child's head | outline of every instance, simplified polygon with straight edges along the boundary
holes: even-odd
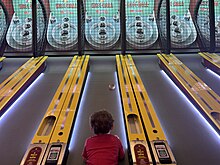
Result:
[[[92,128],[93,129],[95,134],[105,134],[107,133],[112,129],[114,120],[113,119],[112,115],[108,112],[105,110],[100,110],[100,111],[93,113],[90,117],[90,124]]]

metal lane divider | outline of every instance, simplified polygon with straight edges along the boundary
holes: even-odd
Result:
[[[43,72],[46,66],[45,62],[47,58],[47,56],[40,56],[42,57],[32,58],[30,59],[15,72],[4,81],[0,86],[0,116],[4,113],[9,106],[13,103],[28,86],[39,76],[39,74]]]
[[[188,97],[194,104],[198,109],[200,112],[214,128],[219,135],[220,133],[220,108],[219,110],[220,104],[220,97],[209,87],[179,60],[172,54],[168,55],[164,54],[157,54],[159,58],[159,64],[165,71],[174,81],[177,85]]]
[[[215,53],[201,52],[199,54],[202,58],[202,64],[206,67],[210,69],[219,75],[220,75],[220,57],[219,55]]]
[[[22,165],[35,164],[37,165],[44,164],[43,161],[48,158],[49,163],[58,164],[58,160],[62,159],[66,152],[69,140],[69,135],[66,133],[68,129],[70,134],[72,127],[70,123],[71,113],[69,109],[63,113],[66,104],[69,100],[69,95],[73,92],[72,88],[76,86],[75,78],[80,77],[80,83],[81,81],[81,77],[85,76],[84,69],[82,72],[82,68],[87,68],[89,56],[74,56],[74,57],[67,70],[62,81],[61,82],[42,120],[35,135],[32,140],[32,141],[27,150],[20,164]],[[63,117],[63,114],[65,114],[65,121],[62,126],[62,130],[57,134],[57,130],[60,126],[60,121]],[[54,144],[53,138],[56,140],[56,145],[52,145]],[[68,139],[68,140],[64,142],[63,139]],[[79,86],[83,84],[77,84]],[[67,137],[62,138],[66,135]],[[71,100],[74,101],[76,100]]]
[[[144,147],[147,148],[148,152],[148,157],[150,157],[153,162],[145,163],[146,164],[176,164],[175,158],[174,157],[165,137],[155,112],[142,82],[131,56],[127,55],[128,56],[120,56],[121,60],[123,64],[124,73],[127,73],[129,83],[130,83],[131,88],[131,92],[133,95],[135,99],[134,103],[137,108],[138,117],[140,120],[140,124],[144,132],[141,133],[143,134],[146,144],[146,146],[137,148],[138,144],[135,149],[134,145],[129,147],[134,147],[133,150],[138,153],[132,153],[134,157],[138,158],[139,162],[137,161],[135,162],[133,161],[134,164],[141,164],[145,152],[144,151]],[[130,139],[129,139],[129,143],[130,143]],[[128,139],[129,135],[128,133]],[[126,115],[125,118],[126,120]]]

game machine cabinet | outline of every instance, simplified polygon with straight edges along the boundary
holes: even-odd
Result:
[[[13,7],[14,11],[12,18],[6,37],[7,42],[9,46],[13,51],[15,50],[19,52],[30,52],[32,49],[32,0],[12,0]],[[37,42],[38,48],[39,48],[43,47],[44,35],[45,37],[47,22],[46,15],[46,11],[42,1],[41,0],[37,0]]]
[[[150,47],[157,41],[158,37],[158,30],[156,22],[154,7],[154,0],[142,0],[136,1],[130,0],[126,0],[126,28],[126,39],[127,41],[129,46],[136,49],[145,49]]]
[[[51,47],[57,50],[70,50],[76,47],[78,40],[78,29],[77,12],[77,1],[75,0],[58,0],[54,1],[50,1],[50,12],[48,28],[47,33],[47,40],[48,42]]]
[[[170,0],[170,30],[171,48],[184,48],[188,47],[194,43],[197,37],[197,34],[195,26],[193,22],[191,14],[189,10],[190,6],[190,0]],[[167,33],[166,22],[166,0],[162,0],[159,2],[158,15],[158,25],[160,29],[161,35],[161,37],[165,39],[166,40]]]
[[[90,46],[95,49],[100,50],[108,50],[114,47],[119,39],[120,35],[120,1],[118,0],[85,0],[84,3],[86,7],[85,8],[85,37]]]
[[[2,57],[4,52],[5,44],[5,38],[8,27],[9,22],[8,19],[8,14],[6,8],[3,3],[4,2],[0,1],[0,70],[1,70],[3,63],[3,61],[5,57]]]
[[[219,75],[220,75],[220,58],[219,54],[212,52],[219,52],[220,50],[220,0],[214,0],[214,24],[211,24],[210,15],[210,13],[209,15],[211,9],[209,7],[210,5],[208,0],[199,0],[195,9],[195,21],[197,25],[198,29],[200,33],[202,44],[201,46],[204,47],[204,52],[200,52],[199,54],[201,55],[202,59],[202,63],[205,67],[210,69]],[[211,33],[213,34],[214,33],[215,40],[214,42],[211,38]],[[214,25],[214,32],[209,29],[213,28]]]
[[[205,45],[209,47],[210,43],[210,26],[209,9],[209,1],[207,0],[199,0],[197,4],[197,8],[195,10],[195,20],[197,24],[203,40]],[[220,0],[214,0],[214,4],[215,20],[215,31],[216,47],[219,47],[220,49]]]

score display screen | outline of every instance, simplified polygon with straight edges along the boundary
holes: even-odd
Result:
[[[14,10],[17,16],[20,18],[32,17],[32,0],[13,0],[13,4]]]
[[[147,0],[126,0],[125,2],[126,12],[126,16],[130,16],[145,15],[147,16],[148,15],[154,10],[154,2]]]
[[[50,1],[50,6],[51,10],[56,17],[57,18],[59,19],[59,17],[62,18],[67,15],[70,15],[74,17],[75,15],[77,18],[77,1],[75,0],[53,0],[55,1]]]
[[[179,16],[185,16],[183,15],[187,13],[189,8],[190,0],[170,0],[170,11],[171,13],[176,15]]]
[[[17,16],[22,19],[28,18],[26,17],[32,18],[32,0],[13,0],[13,4],[14,10],[16,14],[16,16]],[[39,2],[38,1],[38,0],[37,1],[37,9],[39,9],[38,12],[42,11],[41,10],[41,7]]]
[[[199,14],[202,15],[208,15],[209,9],[209,1],[207,0],[203,0],[200,5],[199,10]],[[215,0],[214,3],[215,15],[215,19],[219,19],[217,18],[220,17],[220,7],[219,3],[220,5],[220,0]]]
[[[109,17],[109,16],[111,17],[120,9],[119,2],[118,0],[114,1],[110,0],[87,0],[85,1],[86,5],[86,10],[89,14],[90,15],[93,17],[97,17],[98,15],[98,17],[102,16]]]

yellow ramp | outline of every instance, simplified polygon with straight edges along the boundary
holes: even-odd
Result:
[[[72,124],[69,124],[73,121],[76,109],[82,89],[82,86],[84,82],[88,67],[89,56],[74,56],[74,57],[69,66],[47,110],[40,124],[36,133],[33,138],[31,143],[28,148],[21,162],[21,165],[27,165],[33,163],[38,165],[48,163],[61,164],[68,149],[67,147],[68,145],[70,133],[72,129]],[[56,153],[56,157],[54,157]],[[74,97],[71,96],[74,95]],[[68,107],[65,106],[68,105]]]
[[[154,160],[158,164],[176,164],[176,162],[162,129],[151,102],[146,91],[132,58],[130,55],[122,56],[116,56],[117,64],[118,71],[120,85],[122,100],[124,111],[128,135],[131,149],[135,154],[132,156],[136,158],[136,163],[133,158],[133,164],[140,164],[142,156],[136,153],[136,150],[134,145],[132,145],[133,141],[132,140],[136,138],[136,140],[138,139],[137,135],[133,135],[128,132],[132,131],[128,129],[131,124],[135,123],[135,126],[139,129],[138,133],[143,137],[146,145],[137,149],[143,151],[137,153],[144,153],[144,146],[146,149],[146,151],[150,149],[153,152],[149,153],[149,158]],[[133,109],[130,107],[135,107],[136,117],[132,120],[125,114],[129,112],[132,113]],[[126,108],[126,103],[124,100],[129,100],[127,104],[133,104],[133,106],[127,105],[130,108]],[[132,96],[131,99],[127,99],[127,96]],[[126,85],[122,83],[126,81]],[[147,163],[151,165],[151,162]],[[122,66],[118,66],[120,64]],[[124,91],[122,90],[124,87]]]
[[[201,113],[213,127],[217,132],[219,135],[220,133],[220,97],[206,84],[199,78],[189,69],[178,59],[172,54],[169,55],[165,54],[159,54],[157,55],[159,58],[160,62],[160,66],[163,68],[179,87],[188,97],[191,100]]]
[[[202,58],[202,64],[206,67],[210,69],[220,75],[220,57],[219,55],[215,53],[201,52],[199,54]]]
[[[7,109],[22,93],[33,81],[33,80],[37,78],[40,73],[45,69],[45,62],[47,58],[46,56],[41,56],[43,57],[32,58],[30,59],[24,64],[15,72],[5,80],[5,81],[0,84],[0,115],[2,115]]]

